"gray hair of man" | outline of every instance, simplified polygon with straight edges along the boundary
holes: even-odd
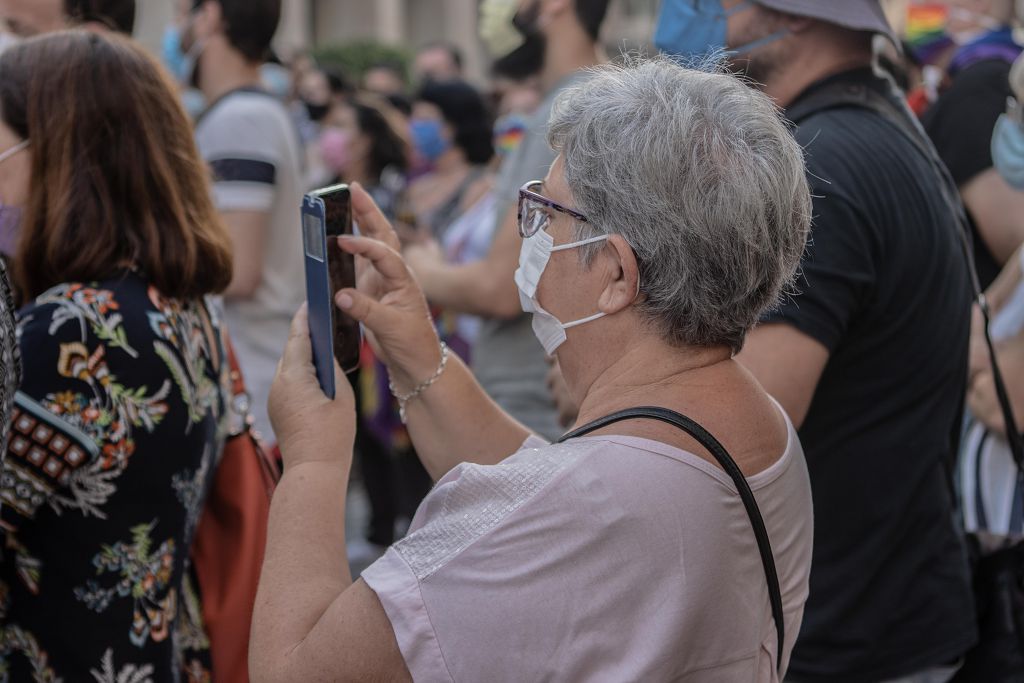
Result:
[[[563,156],[565,177],[577,207],[590,221],[575,223],[576,238],[583,239],[602,234],[619,234],[631,245],[639,261],[641,296],[637,305],[647,321],[673,346],[728,346],[738,353],[748,332],[791,289],[810,229],[811,201],[802,152],[776,106],[766,95],[710,62],[698,68],[686,68],[667,58],[642,59],[629,56],[624,66],[607,65],[593,69],[588,79],[563,93],[556,102],[549,126],[549,143]],[[588,266],[602,244],[581,248],[580,259]]]

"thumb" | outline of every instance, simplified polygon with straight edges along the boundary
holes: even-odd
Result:
[[[282,363],[283,367],[292,367],[312,364],[312,352],[308,321],[308,305],[304,302],[294,317],[292,321],[288,340],[283,354]]]

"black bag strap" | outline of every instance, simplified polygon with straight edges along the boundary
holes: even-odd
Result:
[[[958,222],[961,247],[968,269],[975,299],[982,314],[985,340],[993,372],[993,381],[1006,427],[1006,435],[1011,454],[1020,472],[1020,476],[1024,479],[1024,441],[1017,425],[996,354],[990,330],[991,311],[981,286],[974,262],[968,217],[955,183],[920,123],[903,100],[894,94],[887,96],[865,84],[837,82],[822,86],[786,110],[786,116],[796,125],[812,115],[828,109],[847,107],[857,107],[874,112],[893,125],[918,151],[932,166],[940,180],[940,188],[943,199]]]
[[[658,407],[638,407],[617,412],[597,420],[564,435],[558,443],[586,435],[615,423],[635,419],[652,419],[670,424],[688,434],[708,450],[734,482],[750,520],[757,543],[767,581],[770,604],[778,638],[777,665],[781,675],[784,639],[784,618],[780,585],[769,537],[754,495],[746,479],[733,459],[719,441],[695,421],[675,411]]]

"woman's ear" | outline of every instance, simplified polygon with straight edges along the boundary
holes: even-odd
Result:
[[[193,20],[193,31],[202,35],[202,37],[207,38],[213,34],[221,30],[223,26],[223,14],[222,9],[219,3],[207,0],[200,5],[195,11],[195,16]]]
[[[599,299],[598,304],[600,310],[607,315],[612,315],[626,309],[639,299],[639,264],[632,248],[621,235],[613,234],[608,237],[605,249],[598,258],[604,258],[609,272],[608,282]]]

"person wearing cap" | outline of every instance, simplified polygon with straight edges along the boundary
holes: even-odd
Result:
[[[955,521],[947,464],[952,461],[966,387],[971,291],[956,218],[943,198],[943,182],[922,134],[912,135],[895,122],[914,126],[894,85],[872,72],[874,34],[894,37],[877,0],[665,1],[654,41],[666,52],[689,56],[724,50],[731,69],[744,72],[796,120],[794,135],[805,150],[815,218],[803,261],[798,293],[762,319],[739,357],[796,423],[807,454],[813,492],[815,536],[809,600],[788,676],[798,682],[945,681],[954,674],[956,662],[977,638],[966,552]],[[877,106],[876,110],[853,102],[825,107],[824,98],[854,97]]]

